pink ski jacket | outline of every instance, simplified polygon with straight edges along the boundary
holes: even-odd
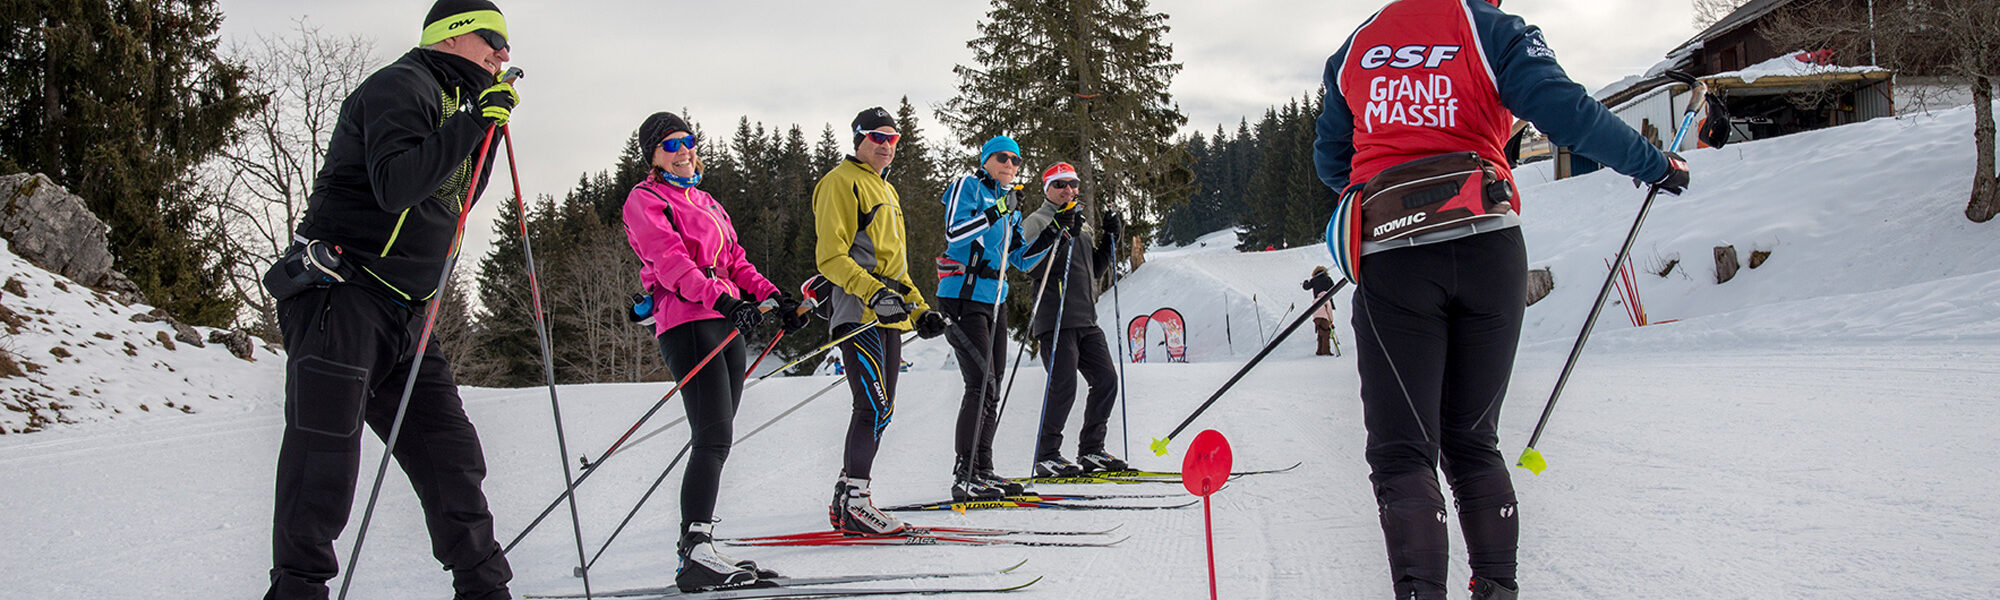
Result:
[[[711,308],[719,296],[747,291],[754,301],[766,300],[780,291],[747,260],[727,212],[712,196],[696,188],[679,188],[649,177],[630,191],[622,213],[629,241],[641,262],[641,279],[646,291],[655,297],[656,336],[682,323],[723,317]]]

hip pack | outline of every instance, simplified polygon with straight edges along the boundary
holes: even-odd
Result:
[[[1513,208],[1507,203],[1514,197],[1512,184],[1500,176],[1497,165],[1473,152],[1456,152],[1409,161],[1384,170],[1368,181],[1359,195],[1362,242],[1383,242],[1458,226],[1470,221],[1501,216]]]
[[[1384,242],[1461,226],[1472,221],[1498,217],[1514,210],[1509,202],[1516,196],[1512,182],[1501,176],[1497,165],[1473,152],[1455,152],[1408,161],[1378,173],[1359,190],[1343,194],[1328,225],[1326,239],[1340,273],[1358,285],[1362,242]]]

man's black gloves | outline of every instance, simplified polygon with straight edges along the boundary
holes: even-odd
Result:
[[[924,339],[932,339],[944,334],[949,325],[942,315],[935,311],[925,311],[916,318],[915,327],[919,336]]]

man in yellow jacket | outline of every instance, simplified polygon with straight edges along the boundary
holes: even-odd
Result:
[[[893,414],[894,390],[901,360],[899,332],[914,328],[926,339],[945,332],[947,324],[941,315],[930,310],[909,276],[903,214],[897,193],[881,174],[894,158],[899,135],[894,119],[880,106],[862,111],[853,122],[855,152],[821,179],[812,194],[817,233],[816,262],[823,281],[838,289],[815,293],[830,309],[829,323],[836,338],[860,328],[867,328],[839,345],[854,401],[846,439],[843,470],[829,508],[829,521],[835,529],[864,534],[894,534],[905,529],[904,522],[873,507],[869,489],[872,465],[883,433]]]

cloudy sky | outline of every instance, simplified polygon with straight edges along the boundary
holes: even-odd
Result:
[[[970,0],[727,1],[633,0],[495,0],[509,20],[514,64],[527,71],[513,123],[523,188],[528,197],[563,194],[581,174],[609,168],[630,132],[652,111],[685,109],[709,132],[729,132],[740,115],[770,126],[803,125],[810,140],[829,122],[844,127],[860,109],[875,105],[892,106],[906,94],[926,119],[922,125],[934,140],[946,137],[931,110],[956,93],[952,66],[972,62],[966,45],[990,5]],[[1377,0],[1152,0],[1153,9],[1170,15],[1168,40],[1183,68],[1171,87],[1192,131],[1212,131],[1314,90],[1324,62],[1355,26],[1384,3]],[[1511,0],[1503,8],[1541,26],[1572,78],[1592,90],[1653,65],[1668,50],[1694,34],[1688,3],[1680,0]],[[382,64],[414,45],[431,2],[420,0],[222,0],[224,43],[285,35],[301,17],[331,36],[359,35],[372,40]],[[484,256],[500,193],[495,192],[474,212],[466,249],[471,257]]]

